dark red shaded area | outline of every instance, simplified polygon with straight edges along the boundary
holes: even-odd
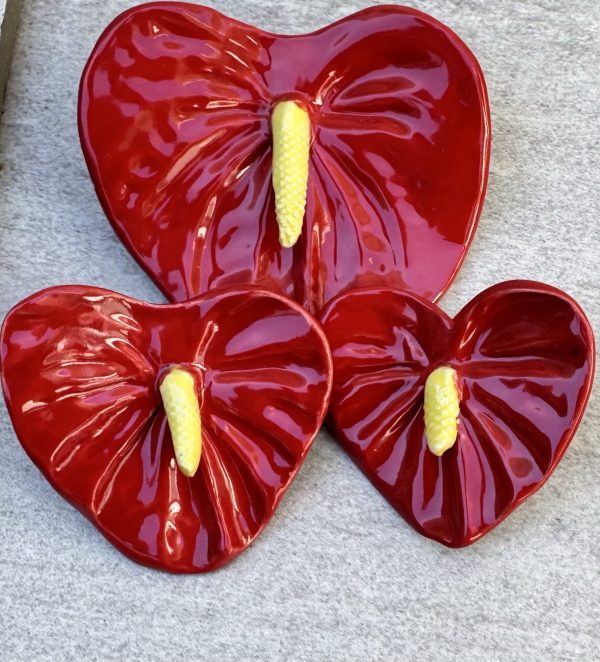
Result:
[[[84,153],[103,208],[124,244],[170,299],[181,302],[214,287],[253,282],[286,294],[313,312],[345,288],[381,283],[406,289],[433,300],[445,291],[462,262],[476,226],[486,186],[490,138],[489,109],[482,73],[473,55],[453,32],[431,17],[409,8],[390,6],[369,8],[310,35],[276,36],[230,19],[211,9],[190,4],[157,2],[133,8],[117,18],[101,36],[84,71],[80,89],[79,124]],[[293,250],[280,247],[271,184],[271,147],[270,114],[274,102],[282,98],[298,98],[309,110],[313,129],[305,227]]]
[[[47,289],[16,305],[5,319],[1,337],[2,387],[14,428],[27,453],[59,493],[82,511],[118,549],[140,563],[175,572],[204,572],[223,565],[248,546],[267,523],[303,461],[327,409],[331,384],[331,357],[321,329],[301,307],[273,293],[247,288],[211,293],[186,304],[150,305],[99,288],[67,286]],[[201,407],[203,447],[199,470],[193,478],[186,478],[176,466],[171,438],[157,386],[166,367],[179,363],[195,373]]]
[[[362,289],[340,295],[325,309],[322,320],[333,356],[334,379],[328,423],[335,436],[366,475],[396,509],[419,532],[449,546],[469,545],[493,528],[546,481],[566,451],[583,414],[591,389],[595,359],[593,333],[581,309],[570,297],[555,288],[528,281],[511,281],[489,288],[474,299],[452,320],[433,304],[410,294],[390,289]],[[455,368],[462,400],[457,444],[438,458],[428,450],[424,434],[423,391],[427,374],[442,364]]]

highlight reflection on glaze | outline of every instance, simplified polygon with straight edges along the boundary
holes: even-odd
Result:
[[[481,209],[487,177],[490,132],[488,103],[482,73],[473,55],[452,31],[431,17],[408,8],[390,6],[369,8],[310,35],[284,36],[270,34],[228,18],[211,9],[190,4],[158,2],[129,9],[109,26],[92,52],[81,82],[79,119],[82,147],[103,208],[121,239],[170,299],[182,302],[209,289],[237,283],[255,282],[289,295],[313,312],[345,288],[382,281],[434,300],[446,289],[465,256]],[[272,183],[272,111],[280,100],[297,101],[310,115],[311,137],[305,223],[293,249],[280,246]]]
[[[272,293],[245,287],[210,294],[184,304],[150,305],[99,288],[67,286],[47,289],[21,302],[8,314],[2,332],[2,385],[14,428],[24,448],[54,487],[80,510],[125,554],[144,564],[176,572],[203,572],[221,566],[246,548],[267,523],[302,462],[325,415],[331,383],[331,359],[324,336],[315,321],[296,304]],[[194,378],[202,413],[202,458],[195,476],[187,478],[178,466],[159,390],[175,367]]]
[[[470,544],[492,529],[544,483],[565,453],[585,409],[593,378],[595,354],[592,331],[581,309],[565,294],[552,287],[528,281],[513,281],[493,286],[476,297],[453,320],[433,304],[402,291],[379,288],[361,289],[340,295],[325,309],[322,320],[334,359],[334,380],[328,423],[335,436],[374,485],[411,525],[423,534],[451,547]],[[423,405],[426,380],[441,365],[455,370],[460,401],[457,440],[440,458],[427,448]]]

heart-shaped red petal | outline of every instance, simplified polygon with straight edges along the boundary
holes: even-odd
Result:
[[[112,543],[137,562],[176,572],[202,572],[221,566],[246,548],[265,526],[304,459],[326,413],[331,383],[331,358],[321,328],[300,306],[273,293],[247,288],[211,293],[185,304],[150,305],[98,288],[70,286],[47,289],[18,304],[7,316],[2,331],[2,386],[14,428],[26,451],[55,488],[89,518]],[[178,469],[158,387],[162,369],[175,364],[189,365],[201,375],[202,456],[197,474],[189,479]]]
[[[514,281],[497,285],[481,293],[452,320],[432,303],[395,289],[361,289],[341,295],[326,308],[322,321],[333,355],[334,379],[328,423],[335,436],[370,480],[407,521],[421,533],[449,546],[469,545],[493,528],[546,481],[567,449],[583,414],[592,384],[595,356],[592,330],[581,309],[570,297],[555,288],[528,281]],[[423,392],[428,374],[443,364],[456,370],[461,397],[458,436],[455,445],[439,457],[429,451],[424,433]]]
[[[490,131],[489,110],[482,73],[472,53],[451,30],[426,14],[404,7],[372,7],[310,35],[275,36],[228,18],[211,9],[190,4],[156,2],[126,11],[108,27],[93,51],[81,80],[79,113],[80,133],[87,163],[106,214],[126,246],[170,299],[181,301],[226,284],[255,282],[289,295],[313,312],[345,288],[382,281],[434,300],[445,290],[460,266],[473,235],[482,204],[487,177]],[[301,101],[309,110],[312,128],[306,215],[302,235],[293,250],[280,247],[271,184],[271,112],[274,103],[284,97]]]

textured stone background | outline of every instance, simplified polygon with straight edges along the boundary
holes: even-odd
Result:
[[[115,551],[87,521],[53,492],[20,448],[3,409],[0,420],[0,658],[4,661],[192,661],[478,660],[597,660],[600,611],[600,444],[599,394],[596,390],[575,441],[550,482],[492,534],[470,548],[453,552],[415,534],[393,511],[324,432],[268,529],[249,551],[224,570],[208,576],[173,577],[135,565]],[[474,50],[486,74],[491,100],[494,137],[489,193],[477,236],[466,263],[443,305],[452,314],[481,289],[498,281],[518,277],[539,279],[562,287],[581,302],[596,330],[600,329],[599,45],[600,3],[595,0],[423,0],[414,4],[452,26]],[[76,125],[76,96],[79,74],[97,36],[112,17],[133,3],[126,0],[25,0],[0,138],[0,314],[29,293],[55,283],[91,283],[157,302],[162,298],[115,238],[99,207],[80,153]],[[307,32],[369,4],[361,1],[229,0],[210,4],[232,16],[278,32]]]

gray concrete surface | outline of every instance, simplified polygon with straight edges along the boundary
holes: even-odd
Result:
[[[596,389],[576,439],[550,482],[497,530],[470,548],[453,552],[417,535],[394,513],[326,433],[321,433],[305,466],[267,530],[251,549],[225,569],[209,576],[174,577],[134,565],[111,547],[89,523],[53,492],[20,449],[3,409],[0,422],[0,659],[6,662],[113,660],[155,662],[438,660],[599,660],[600,578],[600,437],[599,396]],[[580,300],[596,330],[600,329],[600,126],[599,122],[600,4],[595,0],[424,0],[414,4],[452,26],[475,51],[485,71],[491,97],[494,137],[489,191],[479,231],[460,276],[442,303],[452,314],[482,288],[504,279],[527,276],[560,286]],[[76,124],[76,97],[79,74],[96,37],[112,16],[133,3],[123,0],[26,0],[0,134],[0,314],[30,292],[54,284],[84,281],[157,302],[161,297],[115,238],[98,205],[79,148]],[[369,4],[360,0],[281,0],[224,1],[210,3],[226,13],[277,32],[309,31]]]

